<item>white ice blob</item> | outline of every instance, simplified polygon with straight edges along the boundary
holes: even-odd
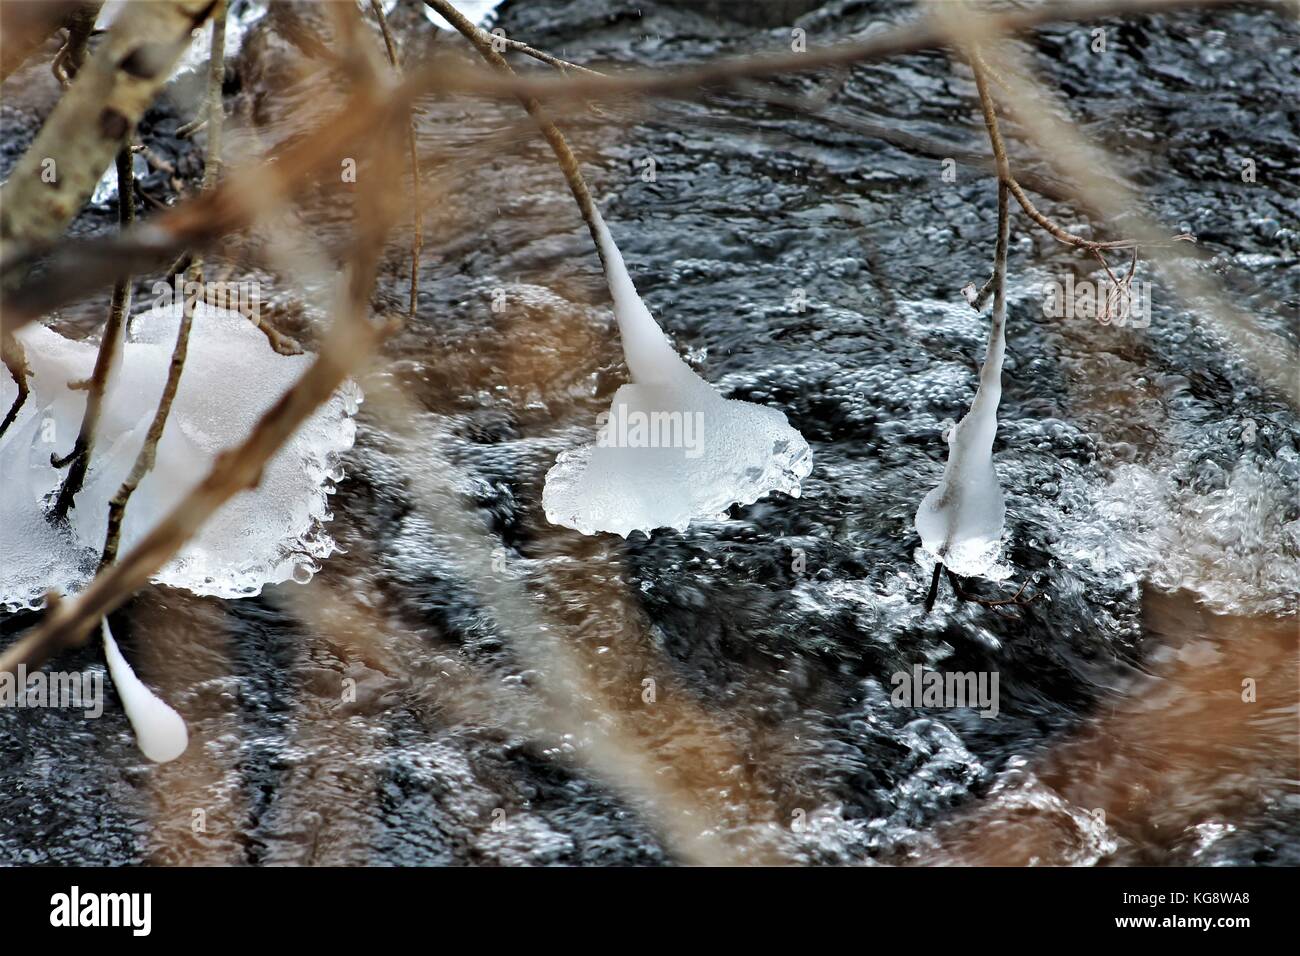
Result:
[[[992,449],[997,427],[997,413],[1001,392],[1001,373],[1005,350],[1005,314],[995,314],[990,329],[985,361],[980,373],[980,382],[969,412],[948,433],[949,456],[940,483],[926,495],[916,513],[915,524],[925,551],[960,576],[982,575],[996,562],[1005,520],[1004,497],[992,462]]]
[[[748,504],[776,490],[798,498],[801,480],[812,470],[811,452],[806,442],[779,410],[723,397],[681,360],[637,293],[610,233],[597,213],[598,233],[631,383],[618,388],[595,443],[562,453],[546,476],[543,504],[548,521],[586,533],[611,532],[625,537],[637,529],[648,535],[656,528],[670,527],[683,532],[693,519],[722,517],[731,504]]]
[[[136,736],[139,749],[148,759],[161,763],[170,761],[180,756],[188,746],[188,733],[184,721],[176,711],[157,696],[137,677],[115,642],[106,618],[101,623],[104,651],[110,675]]]
[[[65,473],[51,466],[51,453],[65,455],[75,443],[88,394],[67,384],[90,377],[98,348],[34,324],[18,331],[30,368],[31,394],[0,444],[0,607],[36,607],[47,590],[76,591],[93,576],[105,536],[109,501],[131,469],[159,402],[179,322],[180,306],[164,304],[136,317],[109,383],[89,469],[65,527],[49,523],[46,510]],[[358,390],[348,383],[305,423],[267,464],[256,489],[242,492],[227,502],[153,579],[200,594],[232,598],[257,593],[262,586],[308,575],[335,547],[321,526],[328,517],[328,494],[341,476],[336,457],[352,446]],[[141,540],[208,472],[217,454],[245,439],[260,416],[296,382],[313,359],[310,355],[282,356],[272,350],[263,334],[242,314],[200,305],[196,309],[186,363],[152,471],[143,480],[129,503],[122,529],[121,554]],[[10,375],[0,371],[0,408],[8,410],[17,392]]]

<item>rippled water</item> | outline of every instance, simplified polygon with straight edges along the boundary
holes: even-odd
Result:
[[[0,712],[0,859],[15,861],[298,863],[660,863],[686,858],[680,834],[704,832],[744,859],[821,862],[1300,863],[1297,739],[1298,428],[1294,411],[1261,387],[1201,312],[1183,306],[1153,271],[1149,330],[1043,316],[1043,283],[1100,271],[1015,215],[1010,260],[1008,352],[995,461],[1008,503],[1002,582],[971,583],[988,597],[1029,580],[1042,597],[1009,618],[943,591],[927,617],[912,514],[943,468],[943,431],[970,404],[987,326],[956,291],[989,275],[996,193],[988,173],[965,164],[945,183],[940,162],[819,119],[795,116],[736,91],[697,103],[613,105],[568,124],[593,190],[648,305],[700,373],[729,396],[779,407],[814,446],[803,498],[773,497],[681,534],[587,538],[545,523],[540,481],[558,453],[587,440],[625,373],[591,243],[549,154],[509,105],[429,101],[419,129],[427,176],[450,170],[451,187],[431,186],[418,318],[393,340],[384,376],[370,381],[331,529],[342,548],[308,584],[226,603],[153,587],[115,617],[114,629],[138,671],[189,719],[191,752],[166,768],[145,765],[116,706],[95,722],[59,710]],[[1298,293],[1296,158],[1300,31],[1277,14],[1214,11],[1111,24],[1117,42],[1103,59],[1089,53],[1087,28],[1050,28],[1028,48],[1088,134],[1113,150],[1164,224],[1198,234],[1204,266],[1262,326],[1294,342]],[[710,18],[678,4],[507,2],[500,21],[509,34],[582,62],[660,63],[788,45],[789,29]],[[831,107],[841,116],[981,152],[985,147],[968,71],[934,52],[856,68]],[[283,18],[249,30],[232,101],[232,149],[300,132],[332,102],[318,78],[293,81]],[[999,714],[893,707],[891,675],[917,666],[999,674]],[[648,756],[659,790],[687,798],[686,824],[667,824],[601,749],[616,730]],[[908,18],[903,3],[834,3],[799,22],[817,43]],[[346,237],[349,196],[327,182],[289,230],[334,244]],[[320,307],[281,277],[277,321],[310,342]],[[406,238],[390,243],[378,306],[405,309]],[[522,614],[543,625],[551,653],[507,625]],[[472,528],[455,524],[448,480],[473,503]],[[98,305],[65,315],[69,327],[91,330]],[[64,668],[103,666],[88,650],[59,659]],[[1242,183],[1239,158],[1255,158],[1258,181]],[[90,210],[81,227],[108,223],[110,212]],[[1045,211],[1074,223],[1069,208],[1044,200]],[[384,412],[392,386],[406,404]]]

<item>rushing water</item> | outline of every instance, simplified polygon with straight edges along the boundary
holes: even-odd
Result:
[[[115,701],[97,721],[68,709],[0,711],[0,862],[661,863],[685,857],[675,832],[706,831],[747,859],[821,862],[1300,863],[1296,594],[1300,582],[1299,431],[1294,412],[1260,385],[1200,309],[1185,306],[1148,263],[1150,328],[1043,315],[1044,283],[1100,278],[1098,265],[1065,249],[1013,210],[1006,362],[995,463],[1006,496],[1008,537],[997,581],[969,583],[990,598],[1027,580],[1041,598],[1004,616],[943,590],[929,616],[912,515],[943,469],[943,431],[969,407],[988,323],[957,292],[991,270],[996,187],[986,171],[962,163],[948,182],[942,160],[853,131],[855,121],[981,153],[986,147],[968,71],[936,51],[856,68],[832,103],[837,122],[794,114],[736,90],[694,102],[608,106],[566,124],[608,224],[648,305],[696,369],[727,396],[779,407],[814,448],[802,498],[772,497],[682,533],[588,538],[545,522],[540,486],[557,453],[587,441],[625,373],[596,257],[552,157],[512,104],[428,100],[419,128],[428,198],[419,316],[391,341],[383,376],[370,381],[330,527],[341,548],[310,581],[227,602],[151,587],[114,618],[114,631],[139,674],[188,719],[190,751],[165,768],[146,764]],[[1169,229],[1197,233],[1203,266],[1260,325],[1295,344],[1300,204],[1295,184],[1300,31],[1277,13],[1217,11],[1109,23],[1109,53],[1091,53],[1089,27],[1053,27],[1025,48],[1086,133],[1109,148]],[[580,62],[664,64],[726,53],[788,49],[790,28],[751,5],[747,23],[698,12],[709,4],[528,2],[504,5],[498,20],[509,34]],[[250,25],[229,88],[232,151],[298,134],[339,99],[321,76],[297,77],[289,11]],[[894,707],[892,675],[915,667],[998,675],[997,711]],[[692,802],[688,825],[668,826],[599,746],[614,727],[649,759],[659,790]],[[900,2],[842,2],[799,20],[814,45],[911,17]],[[325,181],[285,231],[343,246],[351,194]],[[290,279],[272,275],[277,323],[310,343],[323,309]],[[376,305],[406,308],[406,233],[389,244]],[[32,88],[6,104],[6,127],[32,123],[53,94]],[[166,106],[145,123],[178,163],[190,161]],[[99,302],[66,311],[60,325],[85,334],[102,314]],[[556,648],[532,647],[508,624],[541,621]],[[473,527],[453,522],[448,479],[470,500]],[[62,670],[103,667],[89,649],[59,658]],[[395,18],[416,57],[427,22]],[[107,205],[82,214],[79,231],[107,228]],[[28,140],[5,133],[6,169]],[[813,92],[808,78],[778,84],[785,95]],[[1070,208],[1044,199],[1045,212],[1075,223]],[[402,395],[402,414],[384,412],[389,391]]]

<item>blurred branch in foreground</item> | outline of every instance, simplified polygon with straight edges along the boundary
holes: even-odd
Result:
[[[191,32],[205,21],[214,5],[213,0],[163,0],[125,5],[106,38],[74,80],[0,190],[0,239],[5,245],[37,243],[58,237],[84,205],[116,153],[126,144],[136,124],[162,88],[191,39]],[[2,277],[7,290],[15,280],[13,272]],[[14,250],[6,247],[3,257],[8,261]]]
[[[310,137],[285,150],[267,170],[262,162],[231,176],[225,189],[162,214],[119,240],[98,240],[60,245],[40,278],[5,296],[6,323],[11,330],[43,316],[55,308],[111,281],[127,271],[143,271],[191,246],[203,247],[246,224],[255,211],[250,194],[265,202],[297,193],[304,178],[340,150],[354,146],[395,114],[404,115],[418,97],[436,91],[580,101],[637,94],[696,96],[701,88],[735,81],[865,61],[947,45],[950,41],[942,26],[929,21],[898,28],[862,41],[836,45],[800,54],[723,59],[703,66],[653,71],[637,70],[615,75],[574,74],[556,79],[511,75],[475,68],[442,56],[411,74],[379,103],[360,96]],[[1050,22],[1223,5],[1230,0],[1097,0],[1093,2],[1049,4],[1016,14],[988,18],[1002,32],[1021,32]],[[6,252],[0,259],[0,284],[7,288],[45,248]],[[1276,6],[1268,0],[1257,0],[1256,5]]]

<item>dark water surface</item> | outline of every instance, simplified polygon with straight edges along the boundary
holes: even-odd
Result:
[[[694,103],[614,103],[566,123],[594,193],[649,308],[702,374],[729,396],[779,407],[813,445],[814,467],[800,499],[770,498],[679,534],[592,539],[549,525],[540,509],[541,481],[558,452],[587,440],[625,373],[594,250],[552,157],[513,104],[428,99],[418,128],[428,200],[418,317],[392,340],[333,504],[338,553],[311,580],[231,603],[149,588],[113,619],[135,666],[190,722],[191,750],[173,765],[149,766],[113,696],[99,721],[64,711],[0,711],[0,861],[116,863],[666,863],[689,857],[671,833],[705,831],[743,859],[825,863],[1300,864],[1296,595],[1300,578],[1299,431],[1293,410],[1261,386],[1202,310],[1182,304],[1149,263],[1150,329],[1043,316],[1043,283],[1102,274],[1013,210],[1007,357],[995,461],[1008,503],[1002,583],[975,583],[988,596],[1031,578],[1044,596],[1011,618],[943,592],[927,617],[912,514],[943,468],[943,430],[970,405],[988,324],[957,292],[991,270],[996,188],[988,171],[962,161],[945,181],[942,148],[903,148],[852,128],[871,123],[962,153],[987,151],[969,70],[938,51],[855,67],[822,120],[766,104],[746,90],[717,91]],[[1107,22],[1108,52],[1090,52],[1091,26],[1052,27],[1021,47],[1079,124],[1138,185],[1156,221],[1198,235],[1200,264],[1259,325],[1295,345],[1300,214],[1300,28],[1277,12],[1228,9]],[[582,63],[663,65],[724,54],[787,49],[798,4],[755,4],[739,19],[723,3],[506,2],[498,17],[507,34]],[[278,4],[248,31],[228,84],[231,159],[302,133],[340,101],[340,88],[292,40],[313,13]],[[448,531],[421,483],[446,479],[445,457],[498,550],[493,570],[533,597],[537,617],[578,664],[577,723],[552,720],[542,690],[559,678],[519,649],[484,594],[473,548]],[[999,714],[892,707],[890,676],[914,667],[999,674]],[[350,232],[351,191],[324,180],[279,232],[248,241],[286,248],[294,235],[341,249]],[[638,744],[661,791],[688,796],[696,810],[676,829],[594,751],[611,725]],[[801,17],[811,47],[912,18],[903,2],[835,2]],[[53,98],[37,68],[6,83],[4,167],[11,168]],[[311,280],[269,274],[274,320],[309,344],[324,317]],[[389,244],[375,307],[405,309],[409,232]],[[432,45],[458,45],[414,16],[394,15],[410,61]],[[197,160],[169,134],[183,117],[164,104],[143,127],[177,163]],[[415,407],[400,436],[377,409],[388,385]],[[90,334],[103,305],[91,302],[60,315],[59,327]],[[110,228],[112,205],[84,212],[76,231]],[[1027,173],[1051,174],[1014,135],[1012,156]],[[812,94],[824,75],[769,86],[784,96]],[[1043,198],[1042,210],[1071,225],[1082,221],[1069,206]],[[63,669],[101,666],[88,650],[60,658]],[[1254,159],[1257,181],[1243,183],[1241,159]]]

